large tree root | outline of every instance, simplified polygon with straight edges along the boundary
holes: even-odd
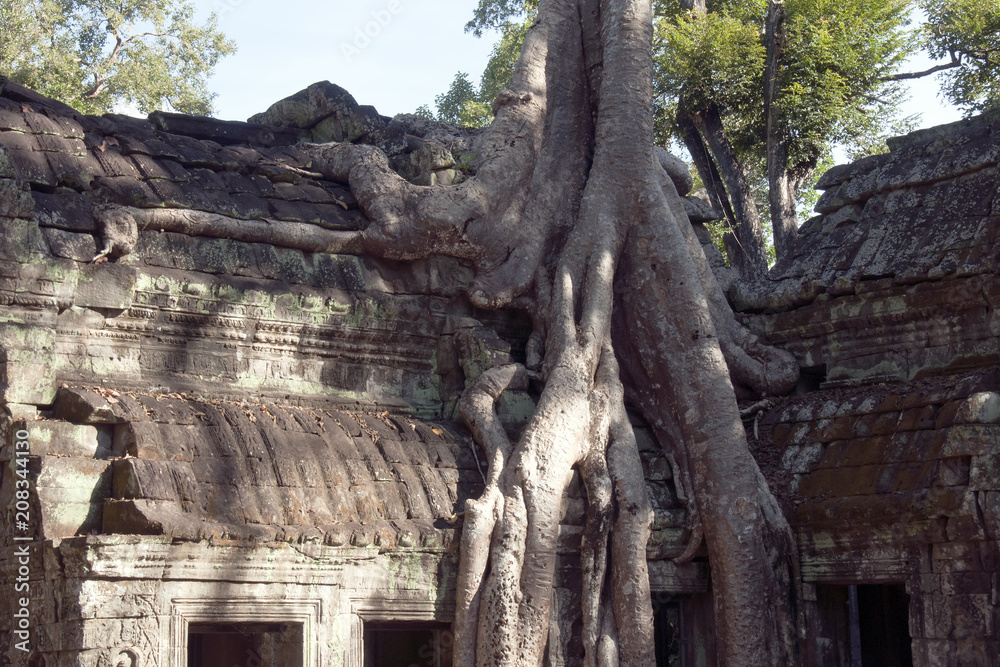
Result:
[[[784,391],[793,385],[798,371],[790,357],[762,345],[735,321],[690,229],[681,201],[653,152],[651,108],[651,10],[649,0],[541,0],[536,26],[529,32],[511,87],[498,98],[495,122],[478,140],[476,176],[452,188],[421,188],[401,180],[375,148],[346,145],[313,146],[314,169],[348,183],[372,224],[360,234],[366,252],[402,260],[442,253],[472,260],[478,272],[469,299],[481,308],[513,305],[527,309],[535,324],[527,364],[543,388],[533,417],[516,443],[509,441],[494,406],[505,389],[526,387],[528,371],[506,359],[468,385],[459,410],[489,462],[485,493],[467,504],[459,573],[455,665],[541,665],[549,633],[562,499],[575,471],[581,474],[588,502],[581,556],[583,639],[587,665],[652,665],[652,614],[644,548],[652,520],[634,435],[625,411],[626,389],[682,472],[697,520],[690,556],[704,535],[712,565],[722,664],[745,666],[793,663],[794,541],[747,448],[733,383],[763,394]]]

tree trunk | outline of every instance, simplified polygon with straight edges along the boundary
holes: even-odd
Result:
[[[684,143],[703,182],[713,207],[723,214],[723,219],[729,230],[723,237],[726,255],[731,265],[738,267],[742,254],[740,246],[735,235],[737,220],[717,166],[711,153],[694,123],[685,111],[685,105],[683,97],[679,103],[676,121]]]
[[[737,222],[734,232],[739,250],[731,260],[743,279],[752,279],[762,275],[768,270],[759,213],[751,189],[734,150],[729,140],[718,111],[711,109],[688,112],[690,120],[707,143],[724,182]]]
[[[766,62],[764,77],[764,110],[766,122],[766,155],[770,213],[772,223],[776,257],[780,259],[788,254],[798,235],[798,226],[795,205],[796,188],[789,173],[787,147],[783,131],[784,127],[776,104],[781,91],[780,77],[784,58],[785,26],[785,9],[783,0],[770,0],[765,30]]]
[[[446,189],[413,186],[394,174],[378,149],[347,144],[314,146],[314,168],[348,183],[371,222],[359,239],[367,252],[402,260],[442,253],[471,260],[478,271],[468,296],[477,307],[526,307],[534,321],[533,346],[544,351],[527,369],[504,359],[467,386],[459,409],[489,463],[485,493],[467,505],[458,584],[455,665],[542,665],[548,638],[562,498],[576,469],[587,492],[587,515],[582,550],[582,634],[586,665],[653,665],[652,614],[644,549],[652,516],[625,399],[636,402],[660,435],[662,445],[689,469],[712,563],[723,665],[792,664],[794,585],[787,563],[796,562],[791,534],[748,450],[730,378],[765,392],[788,391],[798,377],[794,358],[765,346],[737,325],[695,239],[681,201],[652,151],[651,9],[649,0],[541,0],[537,23],[529,32],[510,88],[498,97],[494,122],[478,141],[476,176]],[[534,416],[517,442],[511,442],[499,422],[493,405],[505,389],[525,386],[531,376],[543,386]]]

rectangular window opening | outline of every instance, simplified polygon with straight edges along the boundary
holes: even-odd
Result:
[[[672,597],[664,599],[659,596],[654,600],[654,646],[656,667],[684,667],[681,618],[681,606],[680,601]]]
[[[191,623],[188,629],[188,667],[303,667],[303,629],[301,623]]]
[[[450,667],[452,663],[453,636],[450,624],[437,622],[366,622],[364,628],[364,667]]]
[[[879,584],[875,585],[817,585],[817,625],[815,629],[816,664],[850,667],[912,667],[913,663],[909,625],[909,612],[910,600],[903,584]]]
[[[910,600],[902,584],[883,585],[859,585],[849,592],[849,601],[852,629],[852,655],[860,655],[859,667],[912,667],[913,663],[909,630],[909,612]],[[857,646],[854,646],[853,628],[856,619],[858,630]]]

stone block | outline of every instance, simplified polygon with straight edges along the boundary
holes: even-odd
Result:
[[[992,540],[996,540],[1000,539],[1000,491],[985,491],[977,494],[977,501],[984,520],[987,533]]]
[[[991,594],[993,574],[988,572],[957,572],[940,575],[941,592],[946,595]]]
[[[935,429],[944,429],[955,425],[958,412],[965,401],[959,400],[950,400],[942,405],[937,416],[935,424]]]
[[[70,259],[76,262],[89,262],[97,256],[97,240],[90,234],[79,234],[49,227],[42,227],[42,235],[53,257],[60,257],[64,259]]]
[[[26,187],[14,180],[0,178],[0,217],[7,218],[18,218],[31,219],[34,213],[34,203],[30,193]]]
[[[436,469],[425,466],[415,466],[413,467],[421,481],[430,507],[436,518],[450,517],[460,509],[455,507],[454,502],[449,495],[447,485]]]
[[[974,491],[1000,491],[1000,454],[988,454],[990,455],[974,456],[971,460],[971,467],[969,475],[969,490]]]
[[[915,431],[933,428],[937,415],[937,406],[929,405],[928,406],[916,407],[904,410],[900,416],[897,428],[900,431]]]
[[[308,525],[323,525],[333,523],[341,519],[341,517],[335,515],[334,511],[336,504],[332,506],[327,500],[327,496],[324,489],[311,490],[303,489],[303,497],[306,511],[307,521]]]
[[[948,517],[946,525],[946,535],[949,540],[962,541],[974,540],[978,541],[987,539],[985,526],[978,516],[970,514],[959,515],[961,516]]]
[[[196,539],[202,532],[201,519],[184,511],[176,502],[137,500],[108,500],[103,505],[103,532],[113,534],[158,535],[169,535]]]
[[[76,424],[113,424],[121,421],[114,413],[110,404],[105,397],[95,392],[81,389],[65,388],[60,388],[56,394],[53,410],[57,418]]]
[[[921,667],[952,667],[956,664],[955,659],[955,643],[946,639],[927,639],[917,643],[917,650],[914,656],[917,665]]]
[[[971,542],[946,542],[932,545],[931,550],[932,563],[935,573],[974,572],[982,571],[980,553],[977,543]]]
[[[193,461],[196,452],[197,442],[206,440],[206,431],[199,426],[135,422],[116,425],[114,432],[114,451],[120,456],[128,455],[139,459],[169,461]]]
[[[7,153],[16,178],[21,182],[49,187],[54,187],[59,183],[53,173],[44,153],[40,152],[13,149],[9,149]]]
[[[354,437],[353,441],[368,471],[368,479],[372,479],[376,481],[389,481],[394,479],[389,466],[376,446],[371,437],[367,433],[358,437]],[[360,468],[356,472],[361,473]]]
[[[274,471],[274,467],[269,456],[262,459],[252,456],[248,456],[245,461],[247,479],[252,486],[259,488],[273,487],[278,486],[278,478]],[[347,484],[347,477],[345,472],[344,477],[338,479],[340,483]]]
[[[246,522],[246,516],[242,508],[239,493],[236,487],[228,484],[199,484],[199,492],[203,509],[210,519],[228,523],[242,524]]]
[[[61,421],[24,421],[14,423],[14,428],[27,430],[32,454],[87,459],[106,459],[112,455],[112,441],[110,433],[94,426],[73,424]]]
[[[327,490],[327,502],[337,520],[347,522],[360,520],[357,504],[352,491],[353,487],[348,484],[340,486],[330,486]],[[407,506],[404,494],[404,506]]]
[[[0,178],[9,179],[15,176],[13,167],[6,150],[3,146],[0,146]],[[0,129],[9,129],[2,127],[5,117],[8,112],[0,109]],[[20,133],[10,132],[4,133],[4,143],[6,143],[8,138],[16,135],[25,136]]]
[[[879,479],[878,492],[883,493],[893,493],[903,491],[914,491],[930,487],[934,480],[938,469],[938,463],[934,460],[922,463],[902,463],[884,467]]]
[[[990,424],[1000,422],[1000,395],[996,392],[978,392],[961,402],[956,411],[954,420],[956,424]]]
[[[65,489],[56,489],[38,488],[39,509],[41,513],[41,535],[43,539],[59,539],[101,530],[102,507],[103,499],[91,500],[86,493],[75,492]]]
[[[995,453],[1000,453],[1000,426],[975,424],[954,426],[939,432],[937,437],[941,442],[940,457],[944,458],[958,456],[976,456]]]
[[[400,440],[387,438],[380,438],[375,444],[381,453],[384,460],[389,463],[410,463],[411,461],[406,449]]]
[[[942,516],[954,516],[961,511],[967,502],[968,492],[965,486],[953,487],[934,486],[925,493],[921,506],[924,512],[930,515],[938,514]]]
[[[110,468],[111,462],[106,460],[60,457],[62,456],[41,456],[39,462],[39,473],[36,483],[38,489],[43,488],[91,492],[97,496],[106,494],[111,490]]]
[[[82,268],[74,297],[74,305],[93,309],[124,310],[131,306],[137,278],[137,270],[132,267],[111,263],[88,265]]]
[[[54,337],[54,332],[51,328],[14,324],[0,324],[0,387],[3,391],[3,397],[6,402],[24,404],[47,405],[52,404],[56,392],[55,379],[56,364],[52,354]]]
[[[891,444],[890,438],[884,437],[868,437],[858,438],[848,441],[844,447],[843,453],[839,463],[841,467],[859,467],[877,465],[885,459],[885,454]]]
[[[969,482],[971,462],[971,457],[954,457],[950,458],[940,459],[937,477],[934,483],[939,486],[954,487],[967,485]]]
[[[113,494],[116,499],[139,499],[179,501],[170,463],[162,461],[151,461],[132,458],[126,458],[113,462]]]
[[[436,516],[429,503],[420,478],[415,466],[403,464],[393,464],[393,470],[400,483],[404,486],[405,492],[402,497],[410,519],[434,519]]]
[[[79,190],[90,190],[97,174],[97,160],[90,155],[78,156],[55,152],[46,152],[45,157],[48,163],[52,174],[59,185]]]

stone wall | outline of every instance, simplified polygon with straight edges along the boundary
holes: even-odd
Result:
[[[1000,363],[1000,318],[997,314],[998,262],[1000,255],[1000,199],[997,194],[1000,153],[1000,118],[982,117],[890,140],[891,152],[828,170],[817,186],[825,190],[816,207],[820,214],[804,224],[792,255],[773,268],[764,284],[733,289],[733,296],[740,310],[760,314],[748,319],[752,327],[795,353],[802,366],[822,368],[827,386],[883,381],[904,381],[927,375],[972,369]]]
[[[776,265],[763,285],[737,285],[731,293],[750,327],[796,355],[804,372],[799,397],[783,399],[757,417],[752,443],[773,487],[779,490],[799,539],[810,630],[809,665],[845,665],[849,655],[834,649],[848,639],[834,637],[823,592],[854,585],[901,585],[909,596],[908,620],[914,665],[994,665],[999,654],[1000,620],[996,597],[1000,578],[997,491],[1000,487],[1000,313],[997,308],[1000,207],[997,166],[1000,161],[1000,117],[981,117],[891,140],[891,152],[830,170],[818,184],[825,191],[817,205],[818,216],[804,224],[792,255]]]

